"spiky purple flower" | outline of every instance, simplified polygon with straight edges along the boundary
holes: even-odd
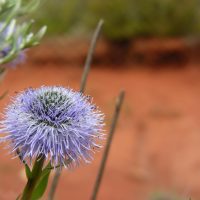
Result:
[[[81,93],[68,88],[52,86],[54,87],[43,86],[43,87],[36,89],[30,88],[20,93],[13,99],[11,104],[6,108],[4,120],[1,121],[2,127],[0,133],[7,132],[7,135],[0,139],[3,141],[9,141],[13,152],[19,149],[20,157],[24,160],[32,160],[37,157],[42,155],[51,160],[53,166],[60,165],[67,165],[66,161],[70,159],[72,165],[78,165],[82,159],[86,162],[91,161],[94,150],[100,146],[98,143],[102,140],[104,135],[102,132],[104,116],[91,102],[89,98]]]

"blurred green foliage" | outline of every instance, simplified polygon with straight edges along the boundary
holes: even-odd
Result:
[[[74,26],[77,25],[78,19],[80,18],[80,14],[79,9],[82,9],[78,6],[80,6],[80,0],[44,0],[41,2],[43,2],[39,9],[34,13],[34,17],[37,21],[37,25],[40,26],[43,24],[47,25],[48,29],[48,35],[61,35],[67,33],[72,30]]]
[[[103,0],[105,1],[99,0],[89,0],[88,3],[88,12],[86,12],[86,24],[90,27],[95,27],[95,23],[99,20],[98,19],[102,18],[106,21],[105,22],[103,30],[104,35],[109,39],[114,40],[122,40],[130,38],[132,38],[137,28],[137,24],[134,21],[135,15],[134,8],[135,4],[134,0],[108,0],[110,1]]]
[[[111,0],[107,1],[97,0],[90,0],[89,7],[88,24],[95,24],[96,20],[102,17],[105,19],[104,33],[106,37],[112,40],[119,40],[128,39],[132,37],[139,36],[174,36],[194,34],[199,32],[200,17],[199,19],[200,4],[199,0],[156,0]]]
[[[93,30],[100,18],[104,18],[105,22],[103,33],[106,38],[110,40],[126,40],[134,37],[143,36],[157,36],[161,37],[166,36],[174,36],[197,35],[200,31],[200,0],[122,0],[75,0],[71,1],[67,0],[45,0],[43,6],[37,13],[37,17],[39,24],[47,24],[49,34],[63,34],[75,29],[80,31],[80,27],[84,27],[89,31]]]

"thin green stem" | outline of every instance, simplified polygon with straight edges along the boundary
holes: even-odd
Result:
[[[103,175],[105,168],[105,167],[109,152],[113,137],[116,127],[119,116],[121,109],[125,93],[123,90],[119,95],[119,96],[116,103],[115,109],[111,126],[110,130],[109,135],[105,149],[100,166],[96,180],[94,186],[91,198],[91,200],[96,200],[97,196],[99,190]]]
[[[84,93],[86,86],[86,84],[87,80],[91,65],[92,60],[96,46],[98,39],[100,35],[100,34],[104,21],[101,19],[98,24],[94,33],[90,46],[87,56],[85,63],[84,69],[81,81],[80,88],[80,92]]]
[[[80,92],[84,93],[86,86],[86,84],[88,76],[90,70],[91,64],[95,49],[97,42],[98,39],[103,25],[104,21],[101,19],[98,24],[94,33],[90,46],[85,63],[84,69],[81,81],[80,88]],[[61,171],[58,170],[57,169],[53,178],[49,193],[48,198],[48,200],[53,200],[54,198],[55,193],[60,176],[61,175]]]
[[[33,165],[32,175],[28,180],[23,192],[21,199],[22,200],[31,200],[31,198],[33,194],[33,192],[42,173],[42,170],[44,163],[45,160],[44,157],[42,157],[38,158],[35,162],[34,167]]]
[[[54,180],[52,183],[51,188],[51,189],[48,196],[48,200],[50,200],[54,199],[55,192],[58,184],[61,172],[61,169],[57,169],[55,173]]]

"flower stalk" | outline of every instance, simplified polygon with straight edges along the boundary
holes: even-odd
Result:
[[[94,33],[92,39],[90,46],[85,63],[80,85],[80,92],[83,93],[85,92],[86,85],[88,77],[90,70],[93,57],[97,43],[98,39],[100,36],[100,35],[104,21],[102,18],[98,23]],[[61,171],[59,170],[57,170],[53,178],[53,180],[50,189],[48,197],[48,200],[53,200],[55,195],[55,193],[59,180],[61,173]]]
[[[31,175],[32,176],[28,177],[28,180],[23,192],[21,199],[22,200],[31,200],[32,198],[33,193],[39,180],[41,176],[44,163],[45,159],[45,157],[41,157],[41,158],[36,159],[35,163],[33,167],[33,169],[31,173]]]
[[[109,134],[103,155],[98,172],[94,186],[90,200],[96,200],[103,176],[105,168],[109,153],[113,138],[117,124],[120,113],[124,99],[125,93],[124,91],[121,91],[117,99],[115,107],[115,111],[114,112],[112,121],[110,129]]]

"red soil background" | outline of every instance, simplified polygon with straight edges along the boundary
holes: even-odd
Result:
[[[192,61],[186,56],[191,53],[190,48],[186,47],[179,41],[171,41],[171,47],[166,47],[167,42],[162,46],[159,41],[152,40],[143,47],[140,43],[134,44],[137,48],[128,52],[128,59],[122,60],[116,60],[115,64],[108,59],[105,44],[101,43],[98,47],[97,52],[88,80],[86,93],[94,97],[94,101],[106,115],[107,133],[114,108],[115,99],[122,88],[126,91],[126,97],[112,145],[98,197],[99,200],[147,200],[155,192],[175,193],[186,199],[200,199],[200,82],[200,63]],[[27,62],[13,70],[9,70],[4,80],[0,86],[1,93],[8,89],[9,93],[0,103],[1,112],[8,103],[11,96],[27,87],[38,87],[42,85],[57,85],[68,86],[78,90],[83,69],[82,63],[87,52],[88,43],[77,43],[73,45],[69,42],[58,41],[56,46],[51,42],[28,52],[29,58]],[[73,171],[63,170],[56,195],[57,200],[71,199],[76,200],[87,200],[90,196],[102,155],[103,150],[96,154],[94,162],[88,165],[83,165]],[[14,200],[22,190],[26,180],[23,170],[23,166],[18,159],[13,159],[1,145],[0,152],[0,200]],[[158,62],[156,55],[169,48],[183,56],[176,62],[171,62],[169,58]],[[142,60],[135,59],[142,50]],[[105,62],[101,58],[107,58]]]

